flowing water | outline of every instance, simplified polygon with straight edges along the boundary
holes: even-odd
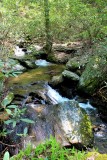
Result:
[[[45,61],[47,60],[40,59],[38,60],[36,60],[35,63],[37,66],[47,66],[52,65],[52,63]]]
[[[55,89],[51,89],[53,88],[48,85],[47,88],[48,92],[47,93],[48,98],[49,97],[53,104],[57,104],[62,102],[69,101],[69,99],[61,96]]]

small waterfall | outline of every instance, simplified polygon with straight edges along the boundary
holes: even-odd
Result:
[[[49,100],[52,104],[56,104],[61,103],[67,101],[69,101],[72,100],[70,101],[74,100],[75,102],[75,99],[69,99],[65,97],[63,97],[54,89],[53,89],[48,85],[46,85],[47,91],[47,96]],[[89,102],[89,101],[86,103],[79,103],[79,106],[84,109],[87,113],[87,114],[92,115],[90,114],[95,114],[97,112],[96,108],[93,107]]]
[[[53,104],[57,104],[65,101],[69,101],[69,99],[61,96],[57,91],[53,89],[48,85],[47,86],[47,95],[52,103]]]
[[[43,67],[47,66],[52,65],[52,63],[45,61],[47,60],[40,59],[38,60],[36,60],[35,63],[37,66],[45,66]]]

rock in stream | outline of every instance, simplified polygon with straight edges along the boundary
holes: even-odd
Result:
[[[32,124],[31,124],[23,122],[20,121],[14,129],[10,126],[6,127],[9,129],[13,129],[12,133],[8,135],[8,137],[9,141],[13,144],[18,144],[19,142],[19,148],[26,148],[26,147],[29,143],[33,145],[33,147],[36,147],[39,143],[43,142],[52,135],[53,136],[60,142],[62,146],[70,146],[74,143],[79,148],[88,146],[92,144],[93,140],[92,126],[89,118],[85,111],[79,106],[78,102],[74,101],[68,101],[59,104],[53,105],[41,105],[37,104],[37,105],[32,104],[28,104],[27,108],[27,112],[25,113],[24,118],[28,118],[34,121],[36,123]],[[19,134],[23,134],[25,126],[26,127],[28,128],[28,135],[25,137],[21,137],[17,135]],[[14,148],[14,151],[16,155],[16,148]]]

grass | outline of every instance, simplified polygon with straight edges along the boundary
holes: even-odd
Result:
[[[51,137],[49,141],[48,139],[45,143],[41,144],[39,144],[34,150],[30,144],[25,150],[21,150],[18,154],[10,158],[10,160],[20,160],[18,159],[23,160],[85,160],[85,152],[83,151],[78,151],[74,148],[70,149],[67,149],[63,147],[62,148],[60,144],[56,142],[55,138]]]

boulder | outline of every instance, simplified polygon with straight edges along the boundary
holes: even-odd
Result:
[[[68,61],[66,65],[67,69],[71,71],[75,71],[79,69],[79,70],[83,70],[88,62],[89,55],[88,54],[86,55],[77,56],[73,58],[72,58]]]
[[[62,83],[63,81],[63,76],[61,75],[56,75],[58,76],[53,76],[51,82],[50,83],[54,86],[56,86]]]
[[[47,59],[52,62],[57,63],[65,64],[70,58],[74,56],[73,54],[67,54],[63,52],[53,51],[52,53],[48,55]]]
[[[10,59],[15,60],[17,62],[18,62],[19,65],[26,69],[30,69],[37,68],[37,66],[35,64],[35,59],[36,59],[31,53],[30,55],[26,55],[23,57],[17,57],[13,56],[15,57],[10,57]]]
[[[69,145],[74,144],[80,147],[85,147],[92,144],[93,140],[93,136],[91,122],[88,116],[85,111],[86,110],[81,109],[79,105],[76,101],[70,101],[62,103],[56,105],[52,105],[48,106],[44,105],[39,105],[29,104],[23,118],[27,118],[32,120],[36,123],[32,124],[27,123],[20,121],[13,130],[12,125],[7,126],[7,129],[12,129],[12,131],[7,137],[11,143],[12,144],[17,144],[19,143],[20,148],[26,148],[26,146],[30,143],[34,147],[36,147],[39,143],[44,142],[47,138],[49,139],[51,135],[55,137],[60,142],[62,146],[71,146]],[[26,127],[28,128],[28,135],[25,136],[27,137],[21,137],[17,135],[23,134],[25,126]],[[11,151],[15,150],[15,148]]]
[[[64,70],[62,73],[63,77],[67,78],[73,81],[79,81],[79,76],[77,74],[67,70]]]
[[[86,67],[80,78],[79,83],[79,89],[84,92],[91,95],[95,93],[98,88],[100,88],[101,83],[102,83],[107,80],[107,55],[106,53],[104,54],[97,54],[93,56],[91,56],[89,62]]]
[[[54,43],[52,47],[53,47],[53,52],[50,54],[49,54],[47,58],[49,59],[47,60],[57,63],[63,63],[63,64],[67,63],[67,61],[71,58],[72,58],[77,55],[78,55],[78,54],[83,46],[83,43],[79,42],[69,42],[71,43],[61,44],[56,44]],[[76,52],[79,51],[78,53]]]

